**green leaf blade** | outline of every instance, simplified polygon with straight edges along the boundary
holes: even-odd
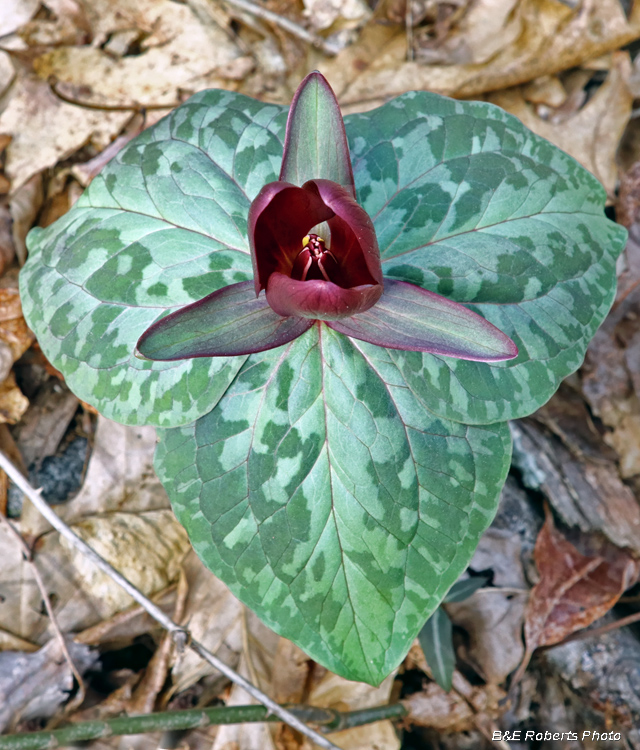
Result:
[[[354,342],[327,329],[315,327],[285,348],[251,356],[217,407],[195,424],[163,432],[155,464],[179,516],[204,562],[273,629],[298,643],[310,655],[340,675],[377,684],[401,661],[421,626],[468,563],[478,539],[493,516],[510,454],[510,439],[505,425],[473,429],[433,417],[417,400],[384,348]]]
[[[399,353],[394,360],[431,410],[457,422],[480,424],[522,417],[536,409],[552,395],[561,380],[579,367],[588,344],[612,304],[615,288],[615,261],[625,242],[626,230],[603,217],[605,193],[597,180],[566,154],[524,128],[513,116],[482,102],[456,102],[423,92],[411,92],[372,112],[344,118],[351,146],[358,199],[375,221],[385,276],[414,284],[467,305],[512,338],[521,352],[516,359],[497,363],[471,363],[427,354]]]
[[[92,183],[71,211],[49,228],[29,235],[30,256],[19,278],[24,313],[50,362],[64,373],[73,391],[108,417],[127,424],[152,424],[169,427],[193,421],[215,405],[243,364],[243,357],[161,363],[142,362],[134,356],[136,341],[149,326],[170,311],[196,301],[225,286],[252,278],[246,231],[246,220],[250,201],[265,181],[276,179],[281,159],[286,110],[225,91],[202,92],[130,143]]]
[[[455,667],[455,652],[453,644],[453,629],[451,620],[442,608],[438,607],[429,618],[419,633],[418,638],[426,660],[434,679],[441,688],[447,692],[451,691],[453,674]]]

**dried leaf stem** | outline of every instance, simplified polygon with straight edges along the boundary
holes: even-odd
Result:
[[[98,720],[75,723],[61,729],[21,734],[0,736],[0,750],[31,750],[52,749],[72,745],[79,742],[101,738],[159,731],[172,731],[207,727],[205,726],[254,722],[271,722],[280,720],[262,706],[247,705],[243,706],[222,706],[153,713],[139,716],[124,716],[102,721]],[[290,706],[289,710],[298,718],[324,727],[328,731],[337,731],[383,720],[405,718],[408,712],[401,703],[348,712],[339,712],[332,709],[303,706]]]
[[[34,488],[30,484],[4,453],[0,452],[0,466],[29,499],[49,523],[74,547],[84,555],[121,587],[161,625],[170,632],[179,648],[188,647],[233,682],[241,687],[255,699],[268,709],[267,713],[271,713],[312,740],[318,746],[327,750],[339,750],[335,745],[305,724],[295,715],[278,704],[199,643],[191,638],[190,633],[178,625],[85,542],[64,522],[42,498],[41,491]]]
[[[276,13],[255,4],[249,0],[223,0],[227,5],[246,12],[256,17],[279,26],[289,33],[319,49],[327,55],[334,56],[338,53],[339,49],[321,37],[308,31],[301,26],[290,20]]]

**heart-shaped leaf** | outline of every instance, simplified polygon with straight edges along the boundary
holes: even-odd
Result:
[[[190,422],[211,409],[234,378],[245,358],[188,360],[176,362],[150,362],[135,358],[135,345],[146,328],[169,311],[198,300],[220,288],[252,277],[246,229],[249,205],[264,183],[278,178],[287,110],[226,91],[209,91],[196,95],[172,114],[131,142],[92,183],[70,212],[46,230],[35,230],[29,236],[29,259],[20,275],[20,290],[25,315],[47,357],[64,375],[73,392],[111,418],[122,423],[170,426]]]
[[[321,324],[285,347],[251,356],[215,409],[192,425],[162,432],[155,467],[198,554],[229,586],[231,590],[277,632],[297,643],[311,656],[342,676],[377,684],[401,661],[425,620],[468,564],[481,535],[493,518],[510,459],[510,436],[506,423],[474,428],[434,416],[411,389],[385,349],[348,339]]]
[[[369,113],[346,117],[358,199],[374,221],[386,276],[415,284],[461,303],[473,303],[472,308],[514,340],[520,352],[516,359],[495,363],[468,362],[415,352],[395,352],[394,360],[431,410],[453,420],[479,424],[522,417],[534,411],[552,395],[562,379],[580,367],[588,344],[609,309],[615,292],[615,260],[624,246],[626,230],[603,217],[605,193],[598,181],[572,158],[526,129],[517,119],[492,105],[479,102],[458,102],[425,92],[410,92]]]

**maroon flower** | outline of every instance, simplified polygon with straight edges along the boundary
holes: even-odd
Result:
[[[275,312],[283,316],[297,316],[328,321],[340,319],[370,309],[380,298],[383,291],[382,269],[374,227],[369,217],[344,187],[325,179],[308,180],[301,188],[284,181],[268,184],[261,190],[249,209],[249,236],[256,294],[265,288],[267,302]],[[314,228],[324,223],[324,228]]]
[[[390,348],[422,351],[481,361],[510,359],[518,355],[514,342],[485,319],[457,303],[411,284],[383,278],[380,255],[372,220],[357,202],[347,139],[338,103],[327,81],[316,71],[303,80],[294,97],[288,118],[280,180],[265,185],[249,207],[248,230],[254,280],[228,286],[158,321],[143,334],[138,343],[139,354],[154,361],[206,356],[229,356],[257,352],[283,345],[305,332],[317,321],[351,337]]]

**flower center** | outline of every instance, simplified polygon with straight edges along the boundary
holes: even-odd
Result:
[[[308,234],[302,240],[302,247],[294,262],[291,274],[292,278],[304,281],[313,279],[318,280],[335,281],[338,271],[338,265],[335,257],[331,251],[326,248],[325,240],[316,234]]]

